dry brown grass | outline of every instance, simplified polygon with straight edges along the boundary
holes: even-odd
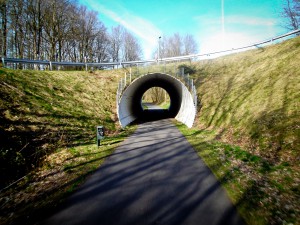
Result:
[[[50,211],[82,182],[88,174],[95,170],[103,161],[125,137],[132,130],[121,130],[117,120],[115,102],[118,78],[124,74],[123,70],[88,72],[76,71],[67,72],[63,71],[24,71],[4,69],[0,69],[0,150],[1,182],[0,203],[1,208],[0,223],[32,223],[46,214]],[[103,125],[106,130],[106,138],[100,148],[96,148],[96,125]],[[4,190],[9,184],[13,184]]]
[[[300,74],[299,66],[300,58],[300,37],[298,37],[280,44],[214,59],[199,62],[192,65],[198,68],[194,76],[198,92],[200,106],[195,123],[195,129],[189,130],[180,126],[181,131],[186,134],[187,138],[212,170],[226,189],[229,195],[248,224],[258,225],[263,224],[299,224],[300,212],[299,202],[300,194],[299,176],[300,172]]]
[[[299,137],[300,121],[300,72],[298,64],[300,60],[300,39],[299,37],[281,44],[237,54],[223,57],[217,59],[201,62],[197,64],[198,72],[195,77],[200,99],[201,108],[198,115],[199,121],[196,121],[204,127],[213,127],[222,128],[224,132],[223,137],[231,138],[238,144],[245,138],[252,141],[243,144],[250,149],[251,145],[255,146],[255,150],[260,149],[260,154],[274,160],[288,160],[286,153],[290,151],[299,153],[300,145]],[[292,156],[289,160],[294,160],[297,158]]]

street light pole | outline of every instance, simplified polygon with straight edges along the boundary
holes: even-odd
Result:
[[[160,59],[160,42],[161,36],[159,36],[158,45],[158,62]]]
[[[222,47],[223,49],[225,45],[224,41],[225,43],[225,26],[224,11],[224,0],[221,0],[221,12],[222,28]]]

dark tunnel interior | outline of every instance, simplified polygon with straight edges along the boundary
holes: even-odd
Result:
[[[157,120],[167,118],[174,118],[178,121],[183,123],[189,127],[192,127],[196,114],[196,110],[193,98],[189,90],[184,83],[177,78],[168,74],[160,73],[149,73],[144,75],[140,76],[131,82],[129,86],[123,91],[120,99],[117,98],[118,116],[121,126],[125,127],[131,123],[140,121],[140,122],[152,120]],[[152,87],[159,87],[165,90],[168,94],[170,98],[170,105],[169,109],[165,110],[150,109],[144,110],[142,104],[142,99],[145,92]]]
[[[137,122],[156,120],[167,118],[174,118],[178,113],[180,109],[181,104],[182,96],[180,89],[173,83],[167,80],[163,77],[159,78],[155,77],[157,78],[148,79],[143,82],[137,87],[135,91],[130,105],[133,115],[137,118]],[[170,98],[170,105],[169,109],[153,110],[144,110],[141,104],[142,98],[145,92],[152,87],[159,87],[164,89],[169,94]]]

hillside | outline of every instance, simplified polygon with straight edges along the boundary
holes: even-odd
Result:
[[[1,70],[0,72],[1,98],[0,102],[1,114],[0,118],[1,146],[1,183],[14,177],[20,177],[31,169],[27,167],[37,166],[40,156],[48,154],[60,147],[71,145],[88,143],[92,142],[95,135],[95,126],[100,125],[104,125],[109,133],[116,132],[115,92],[117,83],[117,72],[111,72],[91,74],[84,72],[64,72],[50,71],[46,72]],[[11,159],[15,159],[15,164],[12,163]]]
[[[191,71],[197,87],[199,104],[197,116],[193,129],[187,129],[182,125],[177,125],[219,179],[242,215],[249,224],[270,224],[299,223],[300,173],[300,73],[299,69],[300,53],[300,36],[280,44],[222,57],[193,63],[186,65]],[[31,71],[0,69],[0,144],[1,189],[14,182],[12,186],[1,192],[0,199],[1,210],[0,219],[4,223],[16,222],[23,223],[24,216],[30,215],[29,223],[33,223],[57,205],[83,181],[85,177],[95,170],[113,150],[134,128],[120,129],[116,116],[116,99],[117,79],[125,73],[121,70],[89,72],[75,71],[70,72],[60,71]],[[98,124],[106,127],[106,137],[99,149],[95,143],[95,128]],[[175,69],[174,65],[168,65]]]
[[[81,183],[88,174],[96,169],[101,163],[125,137],[131,130],[121,130],[117,120],[115,102],[118,76],[125,74],[121,70],[90,72],[74,71],[70,72],[58,71],[31,71],[0,69],[0,162],[1,172],[0,177],[1,189],[13,183],[13,185],[0,192],[0,224],[15,221],[19,218],[22,224],[23,215],[31,215],[30,219],[35,219],[59,203],[67,193],[72,192],[77,185]],[[96,144],[96,128],[99,124],[104,126],[106,138],[99,149]]]
[[[237,143],[255,150],[259,149],[259,154],[271,160],[282,160],[292,162],[299,159],[300,139],[300,72],[299,68],[300,56],[300,37],[299,37],[280,44],[215,59],[201,62],[197,65],[196,83],[198,87],[198,91],[201,108],[198,115],[198,126],[205,127],[216,127],[222,130],[221,136],[226,137],[227,134]]]
[[[300,210],[299,204],[300,192],[300,72],[299,68],[300,56],[300,36],[279,44],[209,60],[194,63],[189,65],[195,72],[193,76],[197,86],[199,104],[197,116],[193,129],[188,130],[180,125],[180,129],[212,170],[226,189],[229,195],[248,224],[300,224]]]

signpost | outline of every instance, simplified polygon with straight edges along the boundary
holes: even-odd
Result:
[[[101,144],[101,140],[104,139],[104,135],[105,135],[104,131],[104,127],[102,126],[97,126],[97,146],[99,147]]]

